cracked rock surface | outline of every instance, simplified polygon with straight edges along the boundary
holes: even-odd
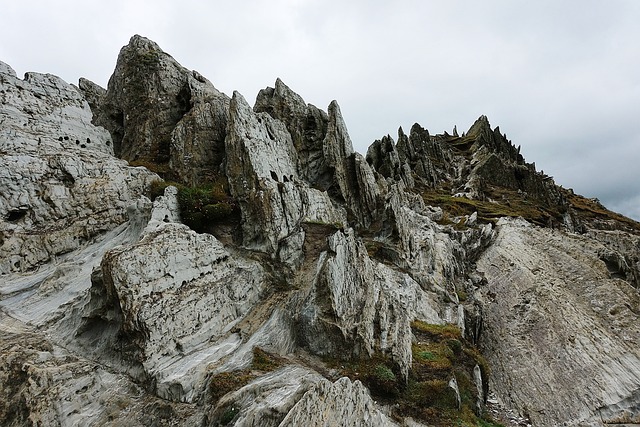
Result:
[[[135,35],[121,52],[106,90],[82,78],[77,87],[48,74],[29,73],[21,80],[8,65],[0,62],[0,422],[8,426],[46,425],[72,426],[416,426],[475,425],[595,426],[640,424],[640,224],[606,210],[602,205],[561,188],[523,159],[516,147],[482,115],[464,135],[433,135],[416,123],[407,136],[400,128],[397,143],[388,135],[373,143],[366,156],[355,153],[337,101],[324,110],[309,104],[280,80],[260,92],[253,107],[237,92],[228,98],[196,71],[187,70],[149,39]],[[201,228],[188,221],[197,212]]]

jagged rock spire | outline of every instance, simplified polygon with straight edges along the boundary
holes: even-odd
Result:
[[[228,109],[229,99],[198,73],[184,68],[154,42],[136,34],[127,45],[121,49],[114,73],[110,79],[106,93],[95,111],[95,122],[107,128],[113,136],[116,155],[130,161],[167,171],[169,167],[176,178],[191,184],[207,181],[213,176],[221,172],[220,167],[224,157],[224,141],[226,134],[226,113]]]

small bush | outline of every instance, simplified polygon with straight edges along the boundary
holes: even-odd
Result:
[[[462,351],[463,345],[462,347],[462,343],[459,340],[455,339],[448,339],[446,343],[447,343],[448,347],[452,350],[455,355],[459,355]]]
[[[411,383],[407,391],[407,394],[412,401],[418,402],[423,406],[440,408],[441,409],[452,409],[457,408],[457,398],[455,392],[448,385],[448,381],[435,379],[436,380],[430,380]]]
[[[211,403],[215,403],[223,396],[229,392],[237,390],[249,383],[249,382],[256,377],[248,371],[243,370],[239,371],[223,372],[211,377],[209,381],[209,393],[211,397]]]
[[[233,206],[227,203],[221,202],[223,203],[209,204],[204,206],[202,210],[203,215],[205,220],[210,221],[214,221],[228,217],[233,212]]]
[[[379,363],[374,366],[372,370],[365,378],[365,382],[373,394],[384,397],[389,397],[396,396],[399,392],[399,387],[396,376],[392,370],[386,364]]]
[[[374,370],[374,373],[377,379],[381,381],[396,381],[396,377],[392,370],[387,367],[388,366],[381,364],[377,364]]]
[[[217,181],[210,185],[199,187],[190,187],[177,183],[169,181],[161,181],[157,180],[152,182],[149,189],[149,196],[153,201],[158,197],[163,195],[167,186],[175,186],[178,190],[177,196],[182,222],[187,225],[195,231],[202,232],[210,225],[233,215],[237,208],[233,200],[225,191],[224,185]]]
[[[181,184],[176,183],[171,181],[156,180],[151,182],[148,193],[149,193],[149,197],[153,202],[157,197],[165,195],[164,194],[165,189],[169,186],[174,186],[180,188]]]

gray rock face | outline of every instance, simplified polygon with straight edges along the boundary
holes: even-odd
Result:
[[[287,415],[280,425],[281,427],[302,425],[311,426],[387,426],[391,427],[397,425],[377,409],[366,388],[358,381],[353,382],[344,377],[333,383],[323,380],[313,389],[306,393]]]
[[[640,367],[638,308],[640,303],[637,291],[625,281],[610,278],[606,264],[598,258],[603,244],[588,238],[537,228],[523,221],[504,221],[499,224],[497,240],[483,255],[478,262],[479,269],[484,272],[488,284],[481,289],[484,302],[484,329],[482,347],[493,368],[493,388],[502,400],[512,405],[528,416],[535,425],[545,426],[564,425],[598,425],[620,418],[620,422],[635,423],[639,414],[636,401],[640,382],[636,373]]]
[[[334,172],[334,183],[339,191],[338,195],[346,204],[357,225],[364,228],[369,227],[379,213],[382,195],[372,170],[361,154],[353,152],[353,147],[337,102],[333,101],[329,106],[328,113],[329,119],[327,131],[324,141],[324,155],[328,165]]]
[[[30,328],[13,323],[14,330],[7,330],[7,318],[2,318],[3,334],[0,346],[3,356],[0,372],[0,418],[4,425],[45,425],[49,426],[60,425],[104,426],[123,427],[131,425],[150,425],[170,422],[174,425],[196,425],[202,423],[202,416],[194,405],[170,403],[153,396],[140,399],[146,392],[127,376],[87,360],[80,359],[53,344],[41,335]]]
[[[442,149],[440,143],[431,139],[428,130],[424,129],[417,123],[412,126],[409,136],[405,135],[401,127],[398,132],[398,139],[397,148],[399,161],[403,163],[407,163],[416,174],[424,180],[427,185],[434,187],[445,171],[436,168],[430,159],[442,159],[446,161],[451,157],[447,151]]]
[[[292,142],[297,153],[297,169],[300,177],[309,182],[311,186],[325,191],[331,186],[332,177],[324,156],[323,144],[327,131],[328,117],[325,112],[310,104],[306,104],[302,98],[288,87],[278,78],[274,88],[267,88],[259,91],[254,108],[255,113],[265,112],[274,118],[283,122],[291,136]]]
[[[130,168],[112,156],[113,148],[108,132],[91,124],[91,110],[78,90],[55,76],[27,73],[25,80],[16,79],[14,71],[4,64],[0,82],[0,178],[3,190],[0,194],[0,274],[30,270],[56,257],[81,247],[93,237],[113,229],[127,220],[126,210],[156,176],[144,169]]]
[[[292,159],[293,165],[298,171],[298,177],[308,182],[311,187],[327,191],[331,197],[345,203],[347,209],[355,224],[364,228],[368,227],[379,213],[382,195],[372,170],[359,153],[355,153],[337,102],[333,101],[329,106],[327,114],[311,105],[305,105],[304,100],[278,79],[274,88],[263,89],[258,96],[254,110],[258,112],[264,112],[284,123],[291,138],[291,145],[297,155]]]
[[[116,300],[111,304],[121,307],[123,319],[122,329],[130,334],[142,337],[136,343],[145,372],[156,380],[159,396],[174,400],[189,400],[193,397],[194,385],[203,380],[204,373],[202,366],[225,355],[239,344],[239,338],[230,333],[231,329],[258,301],[264,280],[261,267],[257,264],[234,259],[212,235],[197,234],[181,224],[163,224],[154,230],[150,230],[136,245],[110,251],[101,264],[107,294]]]
[[[284,418],[309,390],[314,389],[319,382],[327,382],[321,375],[311,370],[300,367],[286,367],[263,376],[253,381],[236,391],[228,394],[221,398],[209,414],[209,425],[217,425],[224,416],[233,416],[232,421],[234,426],[281,426]],[[309,425],[304,423],[295,425]]]
[[[402,376],[406,379],[411,361],[411,339],[410,321],[417,319],[432,323],[442,323],[436,295],[425,292],[410,277],[371,260],[363,244],[355,239],[353,230],[333,234],[328,241],[329,252],[320,256],[314,282],[300,315],[301,336],[311,351],[317,354],[347,359],[369,358],[376,351],[390,355],[400,368]]]
[[[288,131],[282,123],[265,113],[254,113],[241,95],[236,92],[230,104],[229,131],[226,142],[227,160],[227,175],[229,179],[231,194],[238,200],[242,213],[243,240],[245,246],[272,254],[278,254],[281,248],[284,252],[280,259],[297,262],[301,255],[302,222],[320,222],[330,224],[346,222],[346,216],[343,210],[336,207],[325,192],[309,187],[306,181],[300,179],[296,168],[298,156]]]
[[[380,140],[376,140],[369,148],[367,152],[366,160],[375,170],[386,178],[390,178],[395,181],[401,181],[409,188],[413,187],[414,183],[411,173],[411,169],[408,164],[400,161],[399,155],[394,142],[390,136],[385,136]]]
[[[109,82],[106,94],[99,106],[95,122],[108,129],[113,137],[116,155],[128,161],[165,167],[170,164],[172,172],[180,179],[191,184],[205,182],[221,172],[220,167],[223,159],[227,109],[230,100],[197,72],[187,70],[159,48],[157,44],[143,37],[134,36],[120,52],[115,70]]]

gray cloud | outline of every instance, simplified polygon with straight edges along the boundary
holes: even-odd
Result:
[[[633,0],[594,1],[577,0],[557,1],[492,0],[481,2],[389,1],[241,0],[232,2],[164,1],[126,1],[98,2],[30,0],[3,5],[0,58],[21,73],[28,71],[50,72],[74,83],[82,75],[104,86],[113,69],[119,49],[136,33],[149,37],[188,68],[197,69],[226,94],[238,89],[249,100],[279,77],[311,103],[325,109],[332,99],[338,99],[356,149],[363,153],[372,141],[418,122],[434,133],[467,128],[483,113],[521,148],[528,161],[533,161],[560,184],[589,197],[598,197],[608,207],[640,220],[640,121],[637,117],[640,107],[640,51],[636,40],[640,40],[640,2]]]

